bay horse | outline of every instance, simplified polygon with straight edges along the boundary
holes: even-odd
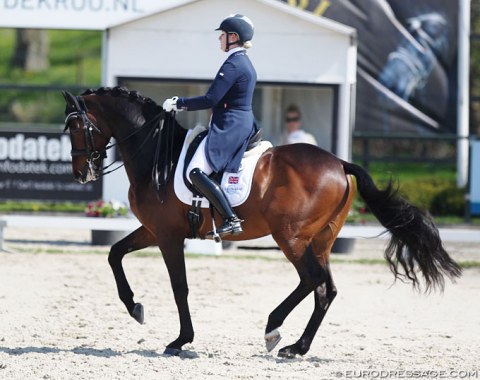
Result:
[[[245,203],[235,209],[238,216],[245,221],[243,233],[225,240],[244,240],[257,238],[270,234],[297,271],[299,278],[298,286],[269,315],[265,331],[265,341],[268,351],[272,350],[281,338],[278,329],[293,309],[313,291],[314,310],[303,333],[297,342],[280,349],[278,356],[289,358],[306,354],[319,327],[337,292],[329,265],[329,258],[332,246],[346,220],[355,192],[354,176],[358,191],[370,210],[392,236],[384,253],[387,262],[396,279],[410,282],[418,289],[422,277],[426,291],[437,288],[443,289],[445,275],[453,280],[461,275],[461,269],[450,257],[443,247],[438,230],[429,216],[399,196],[391,181],[385,189],[379,190],[367,172],[359,166],[345,161],[313,145],[295,144],[270,148],[264,152],[256,165],[251,192]],[[169,274],[180,321],[179,337],[167,345],[164,354],[179,355],[184,345],[193,341],[194,333],[187,299],[189,291],[187,283],[184,253],[184,240],[191,236],[187,215],[189,208],[175,197],[172,174],[175,169],[187,131],[176,122],[174,115],[165,112],[152,100],[120,87],[89,90],[78,96],[63,92],[66,102],[65,130],[69,131],[72,147],[72,167],[74,179],[82,184],[102,176],[102,161],[110,146],[109,141],[114,137],[121,153],[130,184],[128,195],[131,209],[141,223],[139,228],[112,246],[108,258],[115,279],[119,297],[132,317],[141,324],[144,320],[144,309],[140,303],[136,303],[122,266],[122,260],[126,254],[150,246],[159,246]],[[199,232],[202,237],[213,228],[208,208],[203,210]],[[217,215],[216,223],[222,222]]]

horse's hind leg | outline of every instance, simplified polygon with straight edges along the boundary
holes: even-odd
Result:
[[[314,294],[314,310],[305,330],[299,340],[294,344],[283,348],[279,351],[278,355],[282,357],[292,358],[297,354],[303,355],[308,352],[315,335],[328,309],[337,293],[332,277],[329,264],[329,257],[333,243],[345,221],[355,192],[351,191],[346,193],[347,198],[336,218],[317,234],[314,237],[299,260],[292,260],[288,253],[298,252],[298,250],[283,251],[295,266],[306,289],[312,289]],[[348,179],[351,188],[352,184],[350,179]],[[288,243],[285,247],[289,247]]]
[[[149,246],[155,245],[155,238],[142,226],[112,246],[108,257],[108,261],[112,269],[116,283],[119,297],[125,305],[129,313],[135,320],[141,324],[143,324],[144,319],[143,306],[133,300],[134,294],[131,289],[127,280],[122,264],[122,260],[125,255],[131,252],[148,247]]]
[[[269,352],[273,350],[280,340],[281,338],[280,334],[277,328],[281,326],[286,318],[295,307],[314,289],[301,279],[299,284],[295,290],[278,306],[270,313],[265,332],[265,339],[266,347]]]
[[[278,329],[290,313],[307,295],[313,291],[318,284],[324,282],[326,278],[325,270],[320,266],[310,244],[306,241],[298,239],[293,245],[289,241],[278,236],[274,236],[277,242],[287,257],[294,265],[300,277],[300,282],[296,289],[277,307],[270,313],[265,332],[265,341],[267,350],[270,351],[277,345],[281,338]],[[294,254],[297,252],[304,252],[301,254]]]
[[[349,210],[345,208],[334,223],[328,226],[317,234],[305,250],[305,252],[301,259],[293,262],[300,276],[302,282],[314,292],[314,310],[312,315],[303,334],[295,344],[282,348],[278,354],[280,357],[293,358],[297,354],[303,355],[307,353],[310,347],[316,333],[329,307],[337,293],[332,277],[328,260],[332,245]]]
[[[335,297],[336,293],[328,263],[328,253],[334,238],[328,229],[323,231],[305,248],[302,256],[295,261],[293,253],[301,250],[301,246],[308,243],[297,240],[294,247],[287,242],[277,238],[277,242],[294,265],[300,277],[300,283],[297,287],[270,315],[267,324],[265,337],[267,350],[271,351],[280,340],[280,335],[277,329],[291,312],[310,292],[314,291],[315,305],[313,313],[303,335],[295,344],[282,348],[279,352],[279,356],[292,358],[297,354],[304,355],[308,350],[329,306]],[[315,253],[320,251],[320,255]]]
[[[315,268],[314,270],[310,269],[309,273],[315,274],[308,280],[314,282],[314,310],[312,315],[303,334],[295,344],[282,348],[278,354],[280,357],[291,358],[298,354],[303,355],[307,353],[310,347],[316,333],[328,309],[336,295],[337,291],[333,281],[328,262],[326,265],[322,266],[316,261],[311,260],[309,264]],[[310,257],[313,253],[306,253]]]

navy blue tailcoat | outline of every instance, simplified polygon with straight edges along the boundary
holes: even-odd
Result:
[[[212,114],[206,144],[206,156],[209,164],[215,172],[225,171],[232,172],[238,172],[242,157],[245,151],[249,138],[253,135],[256,128],[252,107],[253,94],[257,77],[256,72],[244,49],[231,54],[222,65],[205,95],[191,98],[179,98],[176,104],[177,108],[191,111],[212,108]]]

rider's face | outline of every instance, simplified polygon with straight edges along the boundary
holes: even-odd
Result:
[[[232,33],[228,34],[226,32],[222,31],[219,37],[220,45],[221,50],[225,52],[227,51],[227,38],[230,44],[234,44],[238,41],[238,37],[236,33]],[[233,45],[230,45],[229,49],[231,49]]]
[[[222,31],[219,37],[220,43],[220,48],[222,51],[226,51],[227,38],[227,34],[226,33]]]

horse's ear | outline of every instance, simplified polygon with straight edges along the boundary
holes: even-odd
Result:
[[[76,97],[69,92],[67,91],[62,91],[62,93],[67,104],[68,105],[73,108],[77,111],[79,112],[81,109],[81,108]]]
[[[84,112],[88,112],[88,111],[85,101],[83,97],[80,96],[75,99],[78,101],[79,105]]]

